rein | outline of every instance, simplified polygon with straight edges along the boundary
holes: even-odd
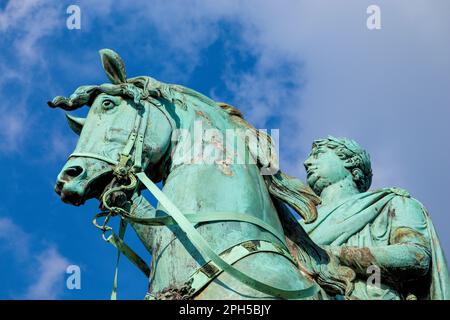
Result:
[[[208,262],[194,273],[186,283],[190,290],[187,298],[190,298],[203,288],[222,272],[226,272],[239,281],[256,290],[266,294],[284,299],[298,299],[310,297],[317,293],[319,288],[315,283],[305,289],[293,290],[286,290],[274,287],[259,281],[236,269],[232,264],[250,254],[258,252],[273,252],[284,256],[295,264],[287,249],[284,236],[279,234],[275,229],[261,220],[252,216],[233,212],[221,213],[217,212],[204,214],[183,214],[172,202],[147,176],[142,169],[142,157],[145,131],[147,127],[148,113],[148,104],[144,102],[142,114],[137,109],[134,127],[123,150],[119,155],[119,160],[115,161],[106,156],[91,153],[75,152],[69,157],[85,157],[101,160],[113,165],[114,180],[119,183],[119,186],[113,186],[103,193],[100,199],[102,208],[106,210],[94,216],[93,224],[102,231],[102,236],[105,241],[111,243],[118,251],[111,299],[115,300],[117,296],[117,289],[118,267],[120,255],[123,254],[149,278],[150,270],[145,261],[136,254],[123,240],[128,221],[140,224],[158,226],[176,224],[184,233],[194,246]],[[248,241],[231,247],[218,256],[196,229],[194,224],[211,221],[237,221],[246,222],[256,225],[274,235],[283,243],[284,247],[270,242],[258,240]],[[136,190],[141,182],[146,187],[164,208],[167,215],[162,217],[150,218],[142,218],[134,217],[133,214],[120,207],[108,205],[111,195],[116,192],[131,192]],[[120,216],[120,227],[118,235],[114,233],[112,228],[108,224],[110,217]],[[97,219],[103,217],[105,218],[102,225],[97,224]],[[107,232],[111,232],[110,236],[105,236]],[[130,154],[134,147],[134,155]],[[134,160],[132,166],[129,160]]]

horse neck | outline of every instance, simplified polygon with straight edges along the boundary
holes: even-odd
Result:
[[[259,211],[263,210],[265,202],[262,185],[257,181],[253,181],[248,175],[244,177],[246,173],[243,169],[236,168],[232,166],[222,169],[220,165],[199,165],[192,164],[179,166],[173,171],[169,175],[164,185],[163,191],[172,198],[176,205],[184,212],[198,212],[202,211],[209,212],[229,211],[238,212],[251,211],[249,210]]]
[[[257,217],[276,227],[279,223],[276,211],[262,176],[256,164],[239,162],[233,157],[237,154],[235,149],[227,150],[226,145],[209,136],[202,140],[200,154],[195,154],[196,150],[186,155],[186,150],[193,150],[186,147],[191,136],[182,138],[172,152],[172,165],[165,181],[163,190],[172,200],[182,212],[190,213],[209,212],[232,212],[250,214]],[[194,126],[184,126],[191,129],[190,133],[195,135]],[[219,130],[216,126],[218,133],[225,135],[223,127]],[[214,155],[214,151],[226,150],[224,153],[218,152]]]

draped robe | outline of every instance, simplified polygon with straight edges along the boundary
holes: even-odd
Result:
[[[310,224],[301,223],[306,231],[315,242],[339,256],[340,261],[355,269],[357,276],[353,297],[360,299],[404,299],[408,298],[429,299],[450,299],[450,289],[449,274],[446,261],[435,230],[428,213],[421,203],[414,199],[404,190],[397,188],[388,188],[361,193],[350,197],[337,204],[322,208],[318,207],[318,217],[316,221]],[[372,265],[379,266],[381,285],[375,286],[368,283],[367,279],[371,274],[367,268]]]

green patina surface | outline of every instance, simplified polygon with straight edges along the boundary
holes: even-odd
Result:
[[[58,96],[48,105],[71,111],[87,105],[90,109],[86,118],[67,117],[70,127],[80,136],[77,146],[58,176],[55,189],[63,201],[75,205],[82,205],[87,199],[98,198],[104,211],[96,217],[121,218],[123,227],[130,223],[153,258],[149,270],[122,241],[124,227],[116,236],[104,237],[135,263],[148,276],[149,286],[147,297],[153,299],[214,299],[297,298],[315,299],[332,298],[377,298],[381,293],[363,295],[361,275],[373,263],[378,263],[386,276],[382,289],[395,299],[424,293],[395,286],[401,281],[420,281],[431,273],[432,280],[420,286],[432,298],[448,297],[448,276],[445,261],[432,225],[422,206],[397,189],[367,192],[371,177],[370,165],[355,143],[342,144],[336,139],[329,143],[318,143],[307,163],[309,187],[300,181],[281,172],[269,136],[245,121],[238,110],[224,103],[218,103],[195,91],[182,86],[163,83],[146,76],[127,78],[123,61],[113,50],[104,49],[100,52],[104,70],[112,83],[79,87],[69,98]],[[148,187],[159,203],[155,209],[140,193]],[[302,218],[301,225],[288,207],[297,212]],[[323,201],[318,214],[316,208],[321,200],[314,192],[321,195]],[[163,182],[162,193],[153,183]],[[105,232],[109,230],[106,223],[98,226]],[[230,131],[236,134],[223,140]],[[342,219],[353,223],[340,224]],[[310,292],[307,288],[320,288]],[[337,182],[340,188],[332,189]]]
[[[411,197],[407,191],[399,188],[390,188],[368,191],[371,183],[372,174],[369,156],[355,141],[343,138],[329,137],[315,142],[310,155],[304,164],[308,175],[308,183],[321,198],[323,203],[318,207],[318,218],[311,225],[301,222],[313,241],[324,246],[344,265],[351,267],[357,274],[353,296],[360,299],[384,299],[388,300],[409,299],[450,299],[450,288],[449,275],[446,261],[430,217],[421,203]],[[372,274],[369,268],[374,265],[380,270],[380,285],[367,285],[367,280]]]

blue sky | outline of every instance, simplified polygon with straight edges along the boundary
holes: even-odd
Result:
[[[0,214],[0,298],[108,299],[114,270],[115,251],[104,242],[90,221],[98,206],[94,200],[79,208],[63,204],[53,190],[54,180],[77,141],[66,124],[62,110],[50,110],[45,103],[56,95],[67,95],[80,85],[108,82],[99,63],[98,50],[106,47],[116,50],[126,62],[128,76],[149,75],[163,81],[187,85],[218,100],[237,106],[257,128],[280,128],[280,153],[282,169],[305,179],[302,164],[314,139],[328,135],[347,136],[360,142],[371,154],[374,176],[373,187],[399,186],[408,190],[429,209],[446,252],[450,256],[449,217],[447,208],[450,154],[448,143],[450,136],[450,41],[449,1],[443,0],[422,1],[416,0],[372,1],[359,0],[323,1],[224,1],[99,1],[0,0],[0,143],[1,191]],[[119,298],[142,299],[146,289],[146,279],[127,261],[122,259],[119,284]],[[65,269],[70,263],[81,266],[81,290],[67,290]],[[371,31],[366,28],[366,9],[372,3],[381,7],[381,30]],[[71,3],[81,7],[81,30],[66,29],[66,9]],[[129,231],[127,239],[143,256],[148,257],[133,233]]]

